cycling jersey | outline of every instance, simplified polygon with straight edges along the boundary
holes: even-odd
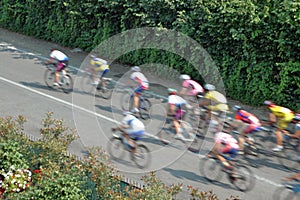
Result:
[[[228,111],[229,109],[226,98],[224,95],[217,91],[208,91],[204,97],[205,98],[211,100],[212,104],[213,105],[208,106],[208,109],[214,111]]]
[[[229,154],[233,159],[237,154],[237,152],[239,148],[238,141],[229,134],[222,132],[220,132],[215,135],[215,143],[217,144],[221,144],[226,145],[223,148],[219,149],[220,153],[227,154]]]
[[[193,96],[198,94],[199,93],[203,93],[204,91],[203,87],[197,82],[193,80],[184,80],[182,83],[182,87],[187,88],[191,87],[191,91],[189,91],[187,95]]]
[[[185,100],[181,97],[177,95],[170,95],[168,98],[168,103],[172,105],[175,105],[176,106],[176,110],[175,113],[176,111],[174,118],[178,120],[182,119],[184,117],[185,111],[183,108],[184,108],[187,103],[186,100]]]
[[[287,128],[288,124],[291,122],[295,115],[290,109],[283,107],[275,105],[270,105],[269,108],[272,113],[278,118],[279,118],[277,124],[280,129],[284,129]]]
[[[50,55],[50,57],[60,62],[65,62],[69,60],[69,59],[65,54],[58,50],[53,50]]]
[[[244,110],[240,110],[236,113],[235,118],[236,120],[240,120],[244,122],[245,123],[249,124],[253,124],[259,126],[261,125],[259,119],[254,115]]]
[[[141,121],[134,116],[132,115],[128,115],[124,117],[122,121],[122,124],[125,125],[129,126],[130,129],[135,130],[144,130],[145,128],[145,127],[142,121]]]
[[[208,99],[217,104],[221,103],[222,104],[227,104],[227,100],[225,96],[219,92],[217,91],[210,91],[206,93],[205,98]]]
[[[138,82],[141,88],[141,89],[145,90],[148,89],[149,85],[148,79],[140,72],[133,72],[130,77],[130,79],[134,80],[134,81]]]
[[[93,58],[95,59],[91,59],[90,64],[97,67],[94,69],[97,71],[104,71],[108,69],[108,70],[110,69],[108,63],[107,65],[107,61],[100,58]]]
[[[215,142],[218,144],[222,144],[232,146],[230,147],[238,149],[239,147],[238,142],[234,137],[227,133],[222,132],[218,132],[215,136]]]
[[[186,100],[185,100],[181,97],[177,95],[170,95],[168,98],[168,103],[171,104],[175,105],[177,109],[179,109],[183,107],[183,106],[187,104]]]

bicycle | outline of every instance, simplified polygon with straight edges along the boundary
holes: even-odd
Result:
[[[273,200],[294,200],[299,199],[300,195],[300,185],[298,180],[297,182],[299,183],[290,184],[284,183],[282,186],[275,190],[274,194],[273,195]]]
[[[58,87],[53,85],[55,81],[56,64],[55,63],[51,63],[49,64],[45,64],[47,68],[44,74],[44,80],[47,86],[52,89],[57,88],[62,89],[64,93],[68,93],[72,92],[73,88],[73,80],[71,76],[68,72],[67,69],[64,69],[60,72],[58,73],[60,74],[59,85]]]
[[[195,131],[193,129],[189,123],[183,120],[179,120],[181,132],[182,136],[183,134],[184,139],[180,139],[175,137],[176,135],[175,127],[173,125],[172,120],[168,117],[165,124],[166,126],[162,128],[158,134],[157,135],[162,143],[166,145],[172,145],[176,144],[179,139],[184,145],[189,147],[189,146],[193,144],[196,139]]]
[[[292,171],[296,171],[299,168],[300,164],[300,157],[299,159],[300,153],[300,139],[288,138],[286,136],[283,142],[283,148],[281,152],[278,152],[277,157],[279,162],[282,166],[288,170]]]
[[[138,106],[139,111],[138,113],[141,119],[142,118],[144,120],[150,119],[150,115],[149,112],[152,105],[151,104],[150,100],[146,97],[143,96],[145,95],[140,95],[139,98],[139,108]],[[122,109],[126,111],[130,111],[133,110],[134,106],[133,100],[134,96],[134,91],[132,88],[131,90],[121,97],[121,105]]]
[[[124,157],[125,152],[128,152],[130,155],[130,159],[135,163],[138,168],[145,168],[150,164],[151,160],[151,155],[149,149],[143,144],[141,144],[137,143],[137,153],[136,155],[133,151],[133,147],[131,147],[128,143],[126,139],[121,131],[118,131],[119,134],[113,134],[113,135],[110,139],[108,145],[108,152],[112,158],[112,159],[117,160],[122,160]]]
[[[240,155],[245,159],[242,160],[246,160],[252,167],[256,168],[260,167],[264,165],[264,155],[266,155],[266,153],[263,146],[255,141],[251,136],[246,135],[245,137],[244,146],[244,150],[243,148],[244,154]],[[239,136],[238,138],[239,132],[237,131],[233,131],[232,130],[231,135],[236,135],[233,137],[237,140],[239,140]]]
[[[222,164],[215,156],[209,157],[210,156],[206,156],[202,158],[202,162],[200,162],[200,173],[205,176],[206,179],[210,182],[212,182],[219,181],[222,177],[224,173],[227,175],[227,178],[230,182],[232,184],[239,190],[243,192],[253,189],[255,182],[255,177],[253,176],[253,172],[245,165],[240,163],[236,160],[231,160],[226,156],[224,156],[228,162],[230,162],[233,167],[233,170],[228,170],[222,166]]]
[[[99,81],[96,85],[94,81],[94,76],[92,71],[91,68],[87,68],[81,72],[81,80],[80,87],[81,85],[81,90],[86,93],[95,93],[105,99],[109,99],[112,95],[113,89],[113,82],[111,78],[102,77],[105,82],[106,88],[102,87],[101,81],[99,78]]]

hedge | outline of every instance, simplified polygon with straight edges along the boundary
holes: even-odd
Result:
[[[66,1],[60,0],[50,0],[46,1],[38,0],[1,0],[0,5],[0,27],[43,39],[59,43],[65,46],[81,48],[88,51],[92,50],[100,43],[112,36],[127,30],[144,27],[151,27],[168,29],[178,31],[192,38],[204,47],[215,62],[222,76],[228,96],[251,105],[261,105],[264,99],[269,99],[279,104],[295,109],[300,109],[299,95],[300,91],[299,75],[300,71],[299,53],[300,23],[300,2],[296,0],[268,0],[264,1],[254,0],[192,0],[188,1],[182,0],[73,0]],[[132,51],[120,57],[119,61],[131,64],[158,63],[165,63],[169,66],[177,69],[181,72],[191,74],[193,78],[203,83],[203,75],[197,73],[187,61],[169,52],[154,49]]]

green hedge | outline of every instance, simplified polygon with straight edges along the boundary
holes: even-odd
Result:
[[[182,0],[102,0],[50,0],[46,1],[38,0],[1,0],[0,5],[0,26],[8,29],[62,44],[71,47],[79,47],[89,51],[93,49],[100,43],[111,36],[126,30],[143,27],[150,27],[165,28],[179,31],[189,36],[201,44],[210,54],[221,72],[226,88],[228,96],[246,103],[254,105],[261,105],[263,100],[270,99],[280,104],[296,109],[300,109],[299,95],[300,91],[299,75],[300,67],[299,57],[300,47],[300,0],[268,0],[264,1],[254,0],[192,0],[188,1]],[[170,66],[190,74],[197,80],[202,80],[201,76],[184,60],[168,52],[159,52],[155,49],[132,51],[118,59],[123,62],[135,64],[142,64],[148,62],[166,63]]]

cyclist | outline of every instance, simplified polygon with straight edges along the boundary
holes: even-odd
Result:
[[[97,57],[93,55],[91,55],[90,65],[91,65],[90,69],[92,70],[93,74],[93,78],[94,82],[92,84],[94,85],[98,85],[98,86],[97,89],[100,89],[102,87],[106,88],[105,81],[103,79],[105,76],[110,70],[110,68],[108,64],[107,65],[107,61]],[[97,72],[99,72],[101,73],[100,77],[100,81],[101,85],[99,85],[98,84],[99,82],[96,77]]]
[[[134,72],[130,75],[130,79],[138,83],[138,85],[136,89],[134,91],[134,110],[133,108],[132,112],[135,113],[139,112],[139,98],[143,91],[149,89],[149,84],[148,80],[144,75],[144,74],[139,71],[141,71],[140,67],[136,66],[135,66],[131,68],[131,72],[132,71]]]
[[[193,80],[191,80],[191,77],[189,75],[183,74],[179,77],[181,81],[182,79],[182,87],[179,93],[181,95],[191,96],[194,97],[198,95],[198,94],[202,94],[204,91],[203,87],[197,82]]]
[[[203,101],[198,105],[201,107],[207,107],[207,110],[208,114],[204,120],[205,120],[206,123],[211,117],[211,111],[213,111],[217,112],[220,117],[221,115],[221,114],[226,112],[230,109],[229,108],[227,104],[227,100],[225,96],[221,93],[215,90],[215,86],[210,84],[205,84],[204,87],[204,93],[205,93]],[[220,123],[220,120],[216,118],[214,120]]]
[[[227,133],[223,132],[217,132],[214,138],[215,144],[213,148],[213,152],[216,156],[221,162],[226,169],[233,169],[233,168],[227,160],[229,160],[236,157],[238,152],[239,147],[238,142],[233,136]],[[222,155],[224,154],[229,154],[230,158],[228,159],[227,159]]]
[[[276,123],[276,131],[277,143],[277,147],[276,147],[271,150],[276,151],[281,151],[283,148],[282,144],[283,142],[282,133],[287,134],[288,131],[286,129],[289,123],[291,122],[295,115],[293,111],[287,108],[280,106],[277,105],[270,101],[265,101],[264,104],[268,106],[269,110],[271,111],[269,115],[269,124],[271,124],[271,125]]]
[[[293,120],[295,123],[295,130],[294,134],[291,134],[288,132],[285,133],[287,137],[287,139],[293,138],[294,139],[300,139],[300,110],[299,110],[293,119]],[[300,145],[300,143],[298,144]],[[300,146],[298,147],[300,148]]]
[[[65,69],[68,65],[68,63],[69,59],[67,55],[60,51],[55,49],[51,49],[50,58],[49,60],[44,63],[46,64],[55,63],[56,65],[55,80],[53,84],[55,86],[59,86],[59,76],[60,78],[59,72],[60,72]]]
[[[122,113],[124,116],[121,123],[118,127],[114,128],[112,128],[112,131],[118,131],[118,130],[122,132],[129,146],[132,147],[134,153],[137,153],[137,149],[136,148],[137,146],[135,141],[139,140],[144,134],[145,132],[145,127],[142,121],[141,121],[132,114],[131,112],[126,111]]]
[[[172,117],[174,128],[175,126],[175,131],[176,133],[175,138],[178,139],[185,141],[189,140],[185,138],[184,137],[181,132],[181,128],[180,121],[181,120],[183,119],[186,112],[186,107],[188,107],[188,105],[186,101],[181,97],[177,95],[177,90],[170,88],[168,88],[168,95],[169,93],[168,100],[168,111],[167,115]]]
[[[241,108],[240,106],[236,105],[235,105],[233,109],[236,113],[235,114],[235,120],[229,125],[231,125],[231,129],[230,131],[235,128],[238,128],[239,134],[240,132],[239,139],[239,145],[240,149],[239,154],[243,154],[244,144],[245,139],[246,135],[254,132],[260,128],[261,126],[260,120],[253,114]],[[247,142],[248,143],[251,145],[254,143],[252,141],[248,139]]]

